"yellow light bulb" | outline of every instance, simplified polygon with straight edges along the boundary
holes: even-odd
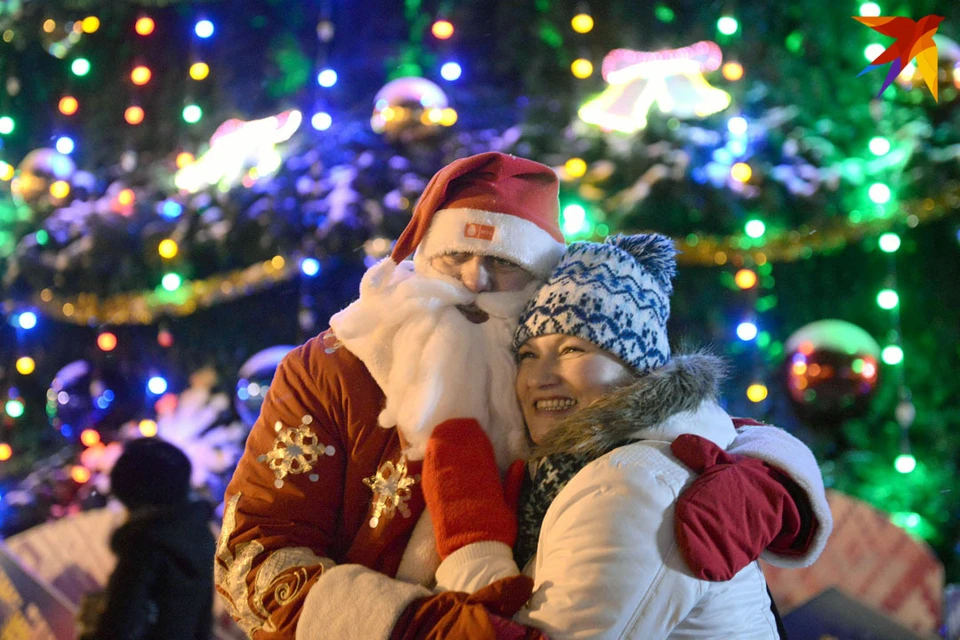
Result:
[[[588,60],[581,58],[575,60],[571,65],[571,70],[574,76],[581,80],[589,77],[593,74],[593,64]]]
[[[735,164],[731,168],[731,177],[738,182],[745,183],[749,181],[752,176],[752,169],[748,164],[740,162]]]
[[[571,26],[575,32],[583,34],[590,32],[594,26],[594,20],[590,15],[581,13],[573,17],[571,21]]]
[[[754,383],[749,386],[746,393],[748,399],[755,403],[761,402],[768,397],[768,390],[766,386],[760,383]]]
[[[35,361],[29,357],[25,356],[20,358],[16,362],[16,370],[22,375],[29,375],[35,371]]]
[[[67,197],[70,192],[70,185],[65,181],[59,180],[52,183],[49,189],[50,195],[57,199],[62,199]]]
[[[178,252],[178,244],[173,240],[168,238],[163,240],[159,243],[158,251],[161,257],[165,259],[170,259],[176,256]]]
[[[570,177],[577,178],[582,177],[585,173],[587,169],[587,164],[583,159],[576,157],[569,159],[565,164],[565,171]]]
[[[205,79],[209,74],[209,66],[203,62],[197,62],[192,64],[189,70],[189,74],[191,78],[197,81]]]

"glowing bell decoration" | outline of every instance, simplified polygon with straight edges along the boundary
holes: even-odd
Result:
[[[29,152],[21,161],[11,182],[11,192],[16,201],[27,206],[36,214],[47,214],[55,207],[64,204],[64,200],[53,195],[50,188],[53,183],[58,181],[69,182],[76,170],[75,164],[70,157],[49,148],[40,148]]]
[[[238,379],[236,391],[234,397],[234,404],[238,414],[245,424],[252,427],[260,414],[260,410],[277,368],[284,356],[295,347],[284,345],[280,345],[265,349],[253,355],[242,365],[238,373]]]
[[[864,416],[878,387],[880,348],[876,340],[860,327],[841,320],[822,320],[803,326],[786,341],[786,384],[793,407],[801,418],[813,426],[835,427],[847,419]]]
[[[457,118],[456,111],[449,107],[449,101],[443,90],[433,82],[421,77],[405,77],[396,79],[388,83],[376,94],[371,126],[375,132],[383,134],[388,141],[406,143],[433,137],[454,123]]]

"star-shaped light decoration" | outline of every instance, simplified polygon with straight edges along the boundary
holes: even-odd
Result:
[[[602,63],[602,76],[610,84],[601,94],[583,105],[579,111],[580,119],[608,130],[633,133],[646,127],[648,113],[654,104],[665,114],[680,118],[702,118],[726,109],[730,103],[729,93],[710,85],[703,76],[704,72],[718,69],[723,58],[719,46],[713,42],[703,41],[678,49],[648,52],[619,49],[610,52]]]
[[[331,445],[323,446],[317,436],[309,426],[313,420],[312,416],[304,414],[298,427],[286,427],[278,420],[274,426],[277,435],[273,450],[256,458],[260,462],[266,462],[275,475],[274,486],[279,489],[283,487],[285,476],[292,474],[303,474],[312,471],[322,455],[333,456],[336,449]],[[312,482],[316,482],[320,479],[318,473],[311,473],[307,478]]]
[[[395,466],[391,460],[383,463],[375,475],[362,481],[373,491],[376,498],[373,514],[369,522],[370,528],[377,528],[381,517],[384,513],[389,516],[398,511],[407,519],[411,514],[406,504],[412,494],[410,488],[419,478],[407,476],[407,465],[405,457],[401,457]]]

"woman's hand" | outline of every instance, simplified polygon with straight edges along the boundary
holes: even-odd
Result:
[[[435,428],[428,442],[422,472],[422,486],[427,506],[431,515],[439,556],[443,559],[467,544],[485,541],[499,541],[512,548],[517,534],[516,506],[524,470],[523,462],[516,461],[507,474],[506,490],[501,480],[492,445],[475,419],[452,419],[442,423]]]

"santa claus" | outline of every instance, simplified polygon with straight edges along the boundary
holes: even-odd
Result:
[[[426,443],[434,426],[450,418],[474,418],[489,436],[502,470],[524,455],[528,440],[514,392],[516,368],[510,346],[518,317],[526,301],[563,255],[565,244],[559,225],[558,181],[553,169],[527,159],[491,152],[457,160],[437,173],[427,186],[391,256],[365,273],[358,300],[331,318],[330,329],[289,353],[280,365],[227,492],[223,527],[217,550],[216,587],[235,619],[250,636],[258,639],[352,637],[389,638],[406,619],[417,618],[419,625],[451,608],[470,609],[461,619],[493,632],[485,617],[488,611],[509,615],[511,605],[496,604],[496,596],[522,604],[526,597],[510,584],[476,598],[433,595],[434,573],[440,561],[419,478]],[[802,548],[792,550],[784,565],[808,564],[819,554],[831,527],[816,461],[803,445],[782,447],[785,432],[756,426],[730,450],[787,467],[797,485],[790,487],[806,520]],[[743,531],[743,548],[757,545],[756,538]],[[808,455],[809,460],[780,460],[775,451],[787,456]],[[696,553],[717,553],[706,544]]]

